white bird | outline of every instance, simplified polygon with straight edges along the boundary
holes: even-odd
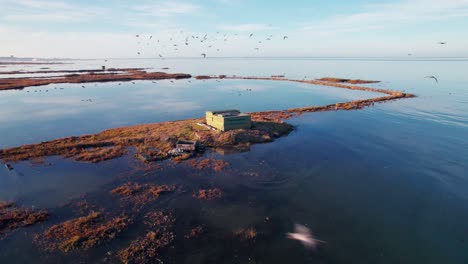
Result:
[[[300,241],[304,246],[305,248],[314,250],[318,247],[319,243],[326,243],[325,241],[319,240],[315,238],[314,237],[309,228],[299,224],[295,224],[295,226],[294,233],[286,233],[287,238]]]

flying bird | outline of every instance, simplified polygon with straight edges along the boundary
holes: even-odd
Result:
[[[13,167],[9,164],[5,164],[6,169],[9,171],[13,170]]]
[[[438,42],[438,44],[443,45],[447,44],[445,43],[447,42]]]
[[[299,224],[295,224],[295,226],[294,233],[286,233],[287,238],[300,241],[304,246],[307,249],[316,250],[320,242],[321,243],[327,243],[324,241],[316,239],[308,228],[304,226]]]
[[[251,38],[253,35],[253,33],[251,33],[249,37]]]
[[[138,55],[140,55],[140,52],[137,52]]]
[[[284,36],[283,39],[283,40],[288,39],[288,36]]]
[[[204,56],[202,57],[206,58],[206,54],[204,53],[202,53],[201,56]]]
[[[136,35],[137,39],[139,36],[140,35]]]
[[[435,80],[438,85],[438,79],[434,76],[427,76],[424,78],[430,78]]]

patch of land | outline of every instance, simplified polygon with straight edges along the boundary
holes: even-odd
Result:
[[[162,195],[174,192],[177,187],[170,185],[164,185],[142,184],[137,184],[127,183],[123,185],[116,188],[111,191],[112,194],[121,196],[121,204],[124,206],[129,206],[135,211],[139,211],[143,206],[156,200]]]
[[[88,215],[69,220],[51,227],[43,234],[37,236],[35,241],[46,250],[50,251],[59,250],[65,252],[67,252],[78,249],[88,249],[102,242],[103,241],[113,239],[121,232],[126,229],[131,222],[127,216],[118,216],[113,218],[109,218],[100,212],[92,212]]]
[[[4,201],[0,201],[0,236],[19,228],[32,225],[47,220],[49,215],[46,211],[42,210],[35,210],[28,208],[24,208],[16,207],[14,203]]]
[[[348,110],[354,110],[372,106],[376,103],[381,103],[399,99],[416,97],[415,95],[396,91],[351,85],[346,82],[332,82],[317,80],[293,80],[273,78],[245,77],[228,77],[224,75],[219,76],[197,76],[196,79],[238,79],[288,81],[317,85],[328,86],[345,89],[366,91],[385,94],[385,96],[368,99],[345,102],[321,106],[309,106],[284,110],[278,110],[250,113],[252,118],[252,128],[222,132],[210,129],[203,125],[204,119],[193,119],[132,126],[106,130],[96,134],[76,137],[69,137],[35,144],[0,150],[0,159],[6,162],[13,162],[36,159],[51,156],[60,156],[77,160],[96,163],[120,157],[134,150],[137,157],[144,161],[156,161],[172,158],[168,153],[178,140],[196,140],[203,146],[210,148],[247,150],[253,144],[271,142],[280,137],[288,135],[294,128],[284,120],[309,112]],[[145,79],[190,78],[189,74],[148,73],[141,71],[131,71],[122,75],[96,74],[87,74],[69,77],[71,82],[106,81]],[[211,162],[203,161],[190,161],[189,165],[202,169],[211,167],[216,170],[219,166]],[[189,159],[194,155],[189,154],[177,158],[178,160]],[[47,82],[56,80],[49,78]],[[62,83],[67,80],[57,80]],[[21,84],[14,84],[17,88]]]
[[[225,168],[229,166],[229,163],[225,161],[221,160],[210,159],[206,159],[198,160],[193,159],[185,162],[188,165],[197,169],[202,170],[210,169],[217,172],[224,170]]]
[[[380,83],[380,81],[365,80],[357,79],[352,79],[338,78],[328,77],[324,77],[316,80],[325,82],[334,83],[340,83],[359,84],[365,84]]]
[[[160,211],[156,211],[145,214],[145,224],[151,229],[144,236],[132,241],[129,246],[119,251],[118,255],[122,263],[163,263],[159,258],[159,252],[170,244],[175,238],[175,234],[169,230],[175,221],[174,216],[170,213],[166,214]]]
[[[184,238],[188,239],[192,239],[196,238],[200,236],[204,233],[206,228],[202,225],[198,225],[190,230],[184,237]]]
[[[22,89],[26,87],[47,85],[51,84],[68,83],[79,83],[102,82],[134,81],[135,80],[152,80],[175,79],[191,78],[191,75],[179,73],[171,74],[160,72],[148,72],[140,70],[127,69],[119,72],[106,72],[102,73],[96,72],[92,72],[80,74],[71,74],[62,76],[58,76],[41,78],[4,78],[0,79],[0,90]]]
[[[120,128],[106,130],[98,134],[75,137],[71,137],[8,149],[0,150],[0,159],[6,162],[28,160],[50,156],[61,156],[65,158],[72,158],[78,161],[85,161],[95,163],[120,157],[128,153],[130,148],[136,151],[138,156],[152,157],[152,160],[162,160],[170,158],[168,154],[178,140],[198,140],[203,146],[216,148],[217,147],[243,146],[258,143],[270,142],[277,138],[288,134],[293,130],[293,126],[283,123],[254,121],[252,129],[235,130],[222,133],[196,124],[203,122],[203,119],[190,119],[186,120],[149,124]]]
[[[213,188],[211,189],[201,189],[194,193],[193,192],[193,197],[194,197],[200,200],[211,200],[221,198],[223,195],[223,193],[221,189],[217,188]]]
[[[257,232],[254,228],[250,228],[244,229],[245,228],[241,228],[233,232],[233,236],[241,240],[245,240],[244,241],[248,240],[252,240],[256,238],[257,236]]]

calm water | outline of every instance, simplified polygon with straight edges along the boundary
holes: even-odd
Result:
[[[156,170],[144,177],[138,163],[129,156],[98,164],[79,163],[54,157],[48,158],[45,165],[34,165],[29,162],[18,163],[11,173],[0,169],[0,200],[15,200],[19,205],[47,208],[52,214],[50,221],[25,229],[20,229],[0,240],[0,263],[63,262],[97,262],[104,259],[108,250],[113,254],[145,232],[136,224],[119,238],[102,244],[92,250],[65,255],[44,253],[30,242],[31,235],[73,217],[64,204],[85,195],[89,201],[101,204],[110,210],[122,210],[111,201],[108,191],[124,182],[176,183],[188,191],[168,196],[150,205],[148,209],[160,208],[173,211],[176,218],[176,238],[171,248],[161,252],[162,258],[168,263],[468,263],[468,83],[468,61],[272,60],[208,59],[204,60],[110,60],[108,67],[169,67],[171,72],[198,74],[229,74],[265,76],[284,74],[289,78],[315,78],[330,76],[382,80],[375,86],[417,93],[418,98],[401,100],[358,111],[311,113],[289,121],[298,127],[292,134],[273,143],[253,146],[249,152],[225,155],[214,152],[206,153],[212,157],[228,161],[232,166],[220,173],[194,171],[183,166],[163,165],[164,170]],[[232,107],[248,111],[255,111],[332,103],[377,95],[316,86],[258,81],[193,81],[182,80],[172,83],[168,81],[113,84],[61,85],[28,88],[22,91],[0,92],[0,148],[66,136],[97,132],[110,127],[202,116],[205,110]],[[328,242],[315,253],[305,250],[299,243],[285,239],[285,233],[291,231],[295,222],[309,226],[317,237]],[[222,188],[226,196],[216,201],[202,202],[190,198],[193,190],[214,187]],[[255,241],[240,241],[232,238],[231,232],[242,227],[253,227],[259,232]],[[196,224],[204,224],[208,232],[197,240],[183,240],[183,234]],[[81,61],[74,64],[49,67],[54,68],[98,68],[103,61]],[[439,77],[439,85],[430,79],[424,79],[428,74]],[[253,171],[258,176],[248,176]]]

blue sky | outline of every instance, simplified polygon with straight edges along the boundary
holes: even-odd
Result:
[[[358,56],[381,57],[387,56],[442,57],[468,57],[468,0],[441,0],[331,1],[301,0],[297,1],[235,0],[176,0],[137,1],[69,0],[0,0],[1,11],[0,16],[0,56],[72,57],[76,58],[129,57],[157,57],[161,54],[166,57],[198,57],[202,52],[212,57],[221,56]],[[448,44],[439,45],[441,41]]]

